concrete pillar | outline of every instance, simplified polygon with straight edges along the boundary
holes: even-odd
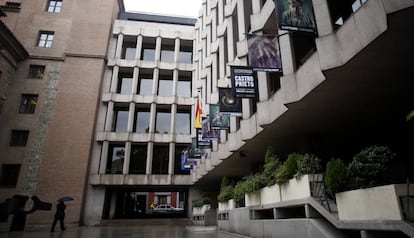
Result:
[[[169,143],[169,158],[168,169],[168,173],[169,175],[173,175],[174,173],[175,154],[175,148],[174,143]]]
[[[179,75],[179,71],[176,69],[174,69],[173,72],[173,87],[172,92],[174,96],[177,96],[178,82]]]
[[[138,94],[137,90],[138,88],[138,83],[139,73],[139,69],[138,67],[134,67],[133,75],[132,86],[131,85],[132,89],[132,95]]]
[[[237,3],[237,12],[238,20],[237,18],[238,30],[238,37],[239,41],[240,41],[246,37],[246,29],[244,11],[244,1],[240,0],[238,0]]]
[[[217,6],[218,12],[218,25],[219,25],[223,24],[224,20],[224,0],[218,0],[218,8]]]
[[[219,40],[219,63],[218,61],[219,69],[219,79],[223,79],[225,76],[225,72],[226,68],[225,67],[227,62],[225,62],[225,54],[228,52],[225,52],[225,48],[224,37],[220,37]]]
[[[117,59],[121,58],[122,48],[124,36],[121,32],[118,36],[117,41],[116,49],[115,54],[115,59]]]
[[[142,45],[143,37],[142,35],[138,35],[137,37],[136,52],[135,59],[137,60],[141,60]]]
[[[259,101],[264,101],[268,99],[269,97],[269,85],[268,80],[267,73],[262,71],[258,71],[257,74],[258,83]]]
[[[234,43],[233,30],[233,25],[232,16],[231,16],[227,18],[227,32],[224,34],[227,34],[227,48],[228,61],[231,62],[234,60],[235,55],[234,53],[235,51],[233,41]]]
[[[147,153],[147,157],[146,170],[146,174],[148,175],[152,174],[152,164],[153,150],[153,146],[154,146],[153,142],[148,142]]]
[[[331,34],[334,31],[333,26],[333,22],[332,22],[330,14],[328,5],[327,0],[312,0],[315,17],[318,33],[319,37],[320,37]]]
[[[257,14],[260,13],[261,9],[261,1],[259,0],[252,0],[252,8],[253,14]]]
[[[112,131],[113,114],[114,104],[113,100],[112,102],[111,100],[109,103],[108,101],[107,112],[105,126],[105,132],[109,132]]]
[[[171,107],[171,119],[170,124],[171,122],[170,129],[170,133],[174,134],[176,131],[175,124],[176,120],[177,104],[172,104]]]
[[[293,48],[293,43],[291,39],[291,37],[288,31],[279,30],[279,36],[280,52],[282,61],[283,71],[283,75],[288,75],[292,74],[296,71],[296,67]]]
[[[133,129],[134,124],[135,110],[135,103],[133,102],[132,101],[129,105],[128,121],[127,128],[127,132],[133,132],[134,128]]]
[[[106,173],[106,169],[108,154],[109,142],[107,141],[103,141],[102,149],[100,157],[100,163],[99,174],[104,174]]]
[[[113,67],[112,76],[110,89],[110,93],[116,93],[117,89],[118,79],[119,70],[119,66],[117,65],[116,65]]]
[[[153,103],[151,105],[150,115],[149,132],[150,133],[154,133],[155,129],[156,121],[156,105],[157,104]]]
[[[158,62],[160,61],[161,53],[161,38],[159,35],[156,39],[155,57],[155,61]]]
[[[158,87],[159,70],[158,68],[154,68],[153,75],[153,82],[152,95],[157,95]]]
[[[174,54],[174,59],[173,61],[174,63],[179,62],[180,58],[179,60],[180,43],[180,39],[178,38],[175,39]]]
[[[127,143],[126,141],[125,148],[124,158],[123,169],[123,174],[125,175],[129,174],[130,155],[131,149],[131,143],[129,140]]]

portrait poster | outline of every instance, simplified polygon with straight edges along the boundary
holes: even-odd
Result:
[[[189,151],[186,149],[182,151],[181,156],[181,170],[192,170],[195,164],[195,163],[194,159],[190,158],[189,155]]]
[[[192,143],[189,156],[192,158],[196,159],[196,160],[206,156],[208,155],[210,149],[208,148],[198,148],[197,145],[197,137],[193,137],[195,138],[192,138]]]
[[[197,147],[200,148],[211,148],[211,140],[206,138],[203,138],[203,134],[202,129],[196,129],[197,131],[196,135],[197,141]]]
[[[279,41],[278,36],[270,35],[258,35],[248,34],[247,36],[248,52],[248,56],[249,66],[253,68],[254,71],[261,71],[282,72],[282,65],[280,53]]]
[[[276,12],[279,29],[296,31],[311,32],[317,34],[317,30],[315,18],[313,9],[312,0],[275,0]]]
[[[226,114],[221,114],[220,111],[219,105],[215,104],[210,104],[209,107],[210,117],[209,115],[210,123],[210,128],[213,129],[222,129],[229,130],[230,128],[230,115]]]
[[[237,98],[257,98],[258,85],[257,80],[256,73],[252,68],[240,66],[231,66],[231,78],[233,93]]]
[[[215,129],[211,129],[210,124],[210,118],[208,117],[202,117],[202,129],[201,127],[202,133],[202,137],[203,139],[218,140],[220,139],[220,130]]]
[[[241,117],[242,115],[242,99],[240,98],[235,97],[231,88],[219,88],[219,103],[220,113],[223,115],[237,116]]]

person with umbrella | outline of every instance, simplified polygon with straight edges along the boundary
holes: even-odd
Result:
[[[63,232],[66,229],[64,225],[65,212],[66,206],[64,203],[64,201],[69,201],[74,199],[70,197],[63,197],[59,199],[58,198],[58,203],[56,206],[56,212],[54,218],[53,224],[52,225],[51,232],[54,232],[55,227],[58,220],[60,221],[60,227]]]

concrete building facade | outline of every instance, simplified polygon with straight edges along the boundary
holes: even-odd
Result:
[[[29,53],[29,58],[19,64],[14,77],[7,90],[8,95],[0,115],[0,161],[3,165],[16,164],[21,166],[9,188],[0,188],[0,194],[5,198],[16,194],[37,195],[43,200],[52,201],[65,194],[73,197],[67,222],[94,225],[105,219],[145,217],[150,211],[150,202],[171,203],[186,210],[182,216],[191,217],[191,201],[204,193],[217,194],[224,176],[239,178],[255,172],[263,165],[266,148],[272,145],[280,158],[294,152],[316,154],[325,161],[338,157],[348,160],[363,147],[374,144],[389,145],[398,155],[392,175],[397,183],[412,176],[413,161],[407,159],[413,152],[408,139],[414,129],[403,120],[412,109],[413,74],[410,60],[413,53],[413,2],[409,0],[384,0],[352,1],[339,5],[332,0],[312,0],[317,32],[279,30],[275,4],[273,0],[203,0],[198,19],[123,12],[122,1],[37,1],[17,1],[5,22]],[[210,105],[219,103],[221,88],[231,88],[231,66],[249,66],[247,34],[278,36],[283,73],[257,71],[258,97],[254,99],[242,98],[242,115],[230,117],[229,130],[220,129],[220,139],[212,141],[212,146],[191,171],[182,169],[181,152],[190,146],[197,134],[194,124],[197,97],[201,99],[203,116],[210,115]],[[231,219],[218,221],[221,229],[246,235],[270,236],[277,233],[288,236],[290,230],[301,227],[296,234],[318,237],[322,234],[355,235],[354,230],[366,237],[380,230],[394,229],[379,223],[364,226],[359,223],[344,225],[322,211],[313,211],[314,202],[282,203],[268,209],[286,220],[251,221],[249,207],[230,212]],[[283,214],[285,206],[304,207],[304,219],[291,220]],[[30,223],[50,222],[52,213],[39,212],[30,216]],[[321,219],[314,223],[313,216]]]

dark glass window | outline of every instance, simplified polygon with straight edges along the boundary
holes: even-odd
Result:
[[[149,132],[150,116],[150,109],[148,108],[136,108],[136,111],[134,121],[134,132],[141,133],[147,133]]]
[[[156,44],[156,39],[154,38],[148,37],[144,37],[143,39],[142,50],[141,54],[140,59],[146,61],[153,61],[155,60],[155,56],[156,50],[155,52]]]
[[[138,89],[137,91],[139,95],[147,96],[152,95],[153,81],[153,77],[152,73],[143,73],[142,75],[140,74],[138,81]]]
[[[170,109],[157,109],[156,118],[156,129],[155,127],[156,133],[169,133],[170,131],[171,117],[171,113]]]
[[[136,49],[136,37],[131,37],[125,36],[122,47],[122,51],[121,58],[123,59],[132,60],[130,59],[135,59]]]
[[[27,94],[23,94],[21,98],[21,102],[19,112],[21,113],[34,114],[38,99],[38,95]]]
[[[125,149],[124,145],[111,145],[110,144],[108,153],[107,166],[106,173],[115,174],[122,174],[123,170],[123,165],[125,153]]]
[[[152,174],[168,174],[169,151],[169,146],[167,145],[154,145],[153,153]]]
[[[20,164],[3,164],[2,167],[0,179],[0,186],[2,187],[15,188],[17,184],[19,174],[21,166]]]
[[[177,86],[177,96],[184,97],[191,97],[191,72],[179,72],[179,76]]]
[[[181,108],[177,110],[175,121],[175,128],[176,134],[190,134],[190,118],[191,116],[190,109]]]
[[[185,63],[190,64],[192,63],[192,54],[193,50],[192,41],[187,41],[181,40],[180,50],[179,53],[179,57],[178,61],[181,63]]]
[[[161,48],[161,61],[164,62],[174,62],[174,50],[175,40],[173,39],[163,39],[162,42],[163,42]]]
[[[122,94],[131,94],[132,92],[132,86],[133,76],[132,72],[128,73],[127,72],[123,72],[118,74],[118,80],[117,93]]]
[[[158,95],[161,96],[173,96],[173,72],[171,71],[160,71],[158,87]]]
[[[127,107],[116,107],[115,109],[114,107],[113,126],[113,131],[118,132],[127,132],[128,118],[129,111]]]
[[[61,12],[62,4],[62,0],[49,0],[48,8],[47,10],[48,12],[57,13]]]
[[[45,66],[39,65],[30,65],[28,78],[33,79],[43,79],[44,77],[45,70]]]
[[[183,150],[189,147],[191,147],[191,144],[187,145],[176,145],[175,147],[174,170],[174,174],[188,175],[190,174],[190,170],[183,170],[181,169],[182,167],[181,155]]]
[[[12,130],[12,133],[10,142],[10,146],[26,146],[28,140],[29,132],[28,130]]]
[[[131,146],[130,162],[129,173],[132,174],[146,174],[146,170],[147,150],[147,145],[138,145],[136,144]]]
[[[39,37],[37,46],[40,47],[48,48],[52,47],[52,45],[54,37],[54,32],[48,31],[40,31],[39,33]]]

